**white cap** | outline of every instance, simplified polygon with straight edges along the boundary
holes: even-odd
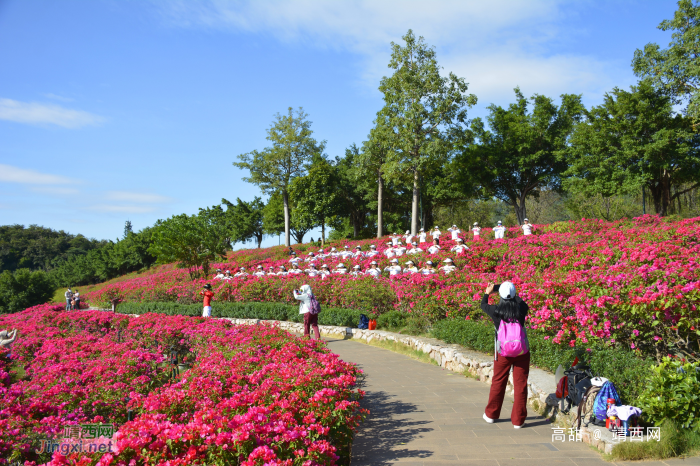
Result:
[[[412,243],[413,246],[417,246],[418,243],[414,241]]]
[[[312,252],[313,251],[309,252],[309,254],[307,255],[312,256],[315,254]]]
[[[371,263],[370,261],[370,265],[377,265],[377,262],[376,261],[372,261]]]
[[[410,260],[405,263],[406,264],[413,264],[413,261]]]
[[[426,262],[426,265],[433,265],[433,262],[429,260],[429,261]]]
[[[500,225],[501,224],[503,223],[499,220],[499,221],[496,223]]]
[[[451,263],[454,261],[450,258],[448,258],[444,260],[443,263]]]
[[[460,238],[457,238],[456,241],[458,242],[462,242],[464,241]]]
[[[435,226],[434,229],[439,229],[438,226]]]
[[[292,265],[293,267],[297,267],[300,265],[296,262],[293,262]]]
[[[336,267],[337,268],[343,268],[345,267],[343,263],[339,263]]]
[[[354,248],[357,249],[361,249],[361,247],[362,246],[358,245]]]
[[[257,268],[259,269],[263,269],[263,266],[262,265],[258,265]]]
[[[457,228],[457,225],[452,225],[453,228]]]
[[[419,232],[420,231],[424,231],[424,228],[420,228]]]
[[[478,222],[474,222],[475,227],[477,224],[478,226]]]
[[[348,249],[350,247],[348,245],[344,245],[344,249]]]
[[[407,235],[410,234],[410,231],[408,230],[407,229],[405,234]]]
[[[513,283],[509,281],[505,281],[500,285],[499,290],[499,295],[504,299],[513,299],[516,295],[516,289]]]
[[[393,263],[398,263],[398,259],[395,258],[390,261]]]
[[[525,221],[529,221],[526,217],[524,220]]]
[[[355,269],[360,269],[360,266],[358,265],[356,265],[352,268]]]
[[[225,274],[226,273],[230,273],[230,270],[226,270]]]
[[[320,267],[324,268],[328,268],[328,265],[324,264]]]
[[[376,246],[373,244],[371,244],[370,247],[372,249],[376,249]]]
[[[243,271],[245,270],[245,267],[240,267],[240,270]]]

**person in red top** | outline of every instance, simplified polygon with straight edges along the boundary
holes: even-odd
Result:
[[[211,285],[207,283],[204,287],[204,291],[200,292],[200,295],[204,296],[203,303],[203,317],[211,317],[211,300],[214,294],[211,290]]]

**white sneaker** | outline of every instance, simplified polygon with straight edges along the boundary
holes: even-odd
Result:
[[[485,413],[483,415],[483,419],[488,423],[494,423],[494,420],[487,417]]]
[[[514,425],[514,427],[513,425],[514,429],[521,429],[519,428],[523,427],[524,424],[519,426]]]

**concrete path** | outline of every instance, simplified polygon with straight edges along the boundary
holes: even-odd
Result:
[[[543,418],[533,414],[528,415],[525,428],[515,430],[510,421],[511,396],[506,398],[500,420],[493,424],[484,423],[482,417],[488,397],[488,385],[387,350],[348,340],[328,340],[328,347],[345,361],[357,363],[366,375],[363,388],[367,393],[362,405],[371,411],[369,418],[361,427],[353,445],[352,466],[398,464],[402,466],[453,465],[513,466],[576,465],[580,466],[613,465],[603,460],[597,450],[580,442],[552,442],[551,425]],[[685,460],[671,460],[663,462],[643,462],[644,466],[656,464],[700,466],[700,458],[692,458]]]

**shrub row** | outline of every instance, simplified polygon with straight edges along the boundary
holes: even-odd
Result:
[[[299,306],[281,303],[261,302],[218,302],[213,306],[212,315],[216,317],[247,319],[274,320],[298,322],[303,322],[303,317],[299,313]],[[170,302],[124,302],[117,306],[116,312],[126,314],[136,314],[155,313],[171,315],[202,316],[202,304],[182,304]],[[357,327],[361,311],[338,308],[324,307],[319,315],[319,324],[350,327]]]
[[[560,364],[565,368],[570,367],[576,358],[590,366],[593,375],[605,377],[614,383],[624,403],[634,404],[645,387],[647,381],[652,374],[651,368],[654,364],[653,359],[642,359],[633,352],[625,349],[599,346],[581,347],[570,347],[552,344],[543,333],[532,329],[528,329],[528,338],[530,345],[532,365],[554,372]],[[478,321],[451,319],[445,319],[434,323],[432,330],[433,337],[451,344],[457,344],[480,352],[493,353],[495,329],[491,321]]]

